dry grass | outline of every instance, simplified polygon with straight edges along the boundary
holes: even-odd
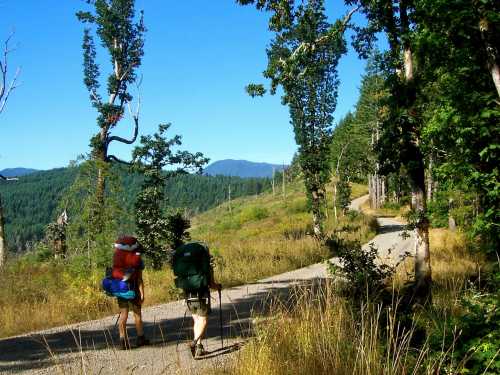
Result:
[[[410,342],[414,328],[403,329],[395,314],[397,307],[395,303],[393,309],[383,310],[380,305],[367,303],[359,310],[353,310],[349,303],[338,295],[333,285],[327,285],[318,290],[304,289],[296,291],[295,297],[297,301],[292,308],[282,305],[275,307],[273,319],[266,321],[258,326],[256,339],[249,344],[227,372],[240,375],[323,374],[354,375],[405,374],[412,373],[411,368],[419,365],[425,358],[416,357],[411,353]],[[379,344],[388,337],[386,349]]]
[[[419,316],[414,316],[403,324],[397,312],[399,307],[395,296],[391,308],[383,310],[381,305],[365,303],[360,310],[355,309],[330,286],[316,291],[309,289],[301,290],[296,297],[298,302],[291,307],[277,305],[272,314],[273,318],[257,327],[257,336],[226,372],[239,375],[256,374],[361,374],[437,374],[441,372],[445,353],[453,348],[442,347],[442,353],[430,353],[428,343],[422,343],[415,349],[411,344],[416,332],[415,324],[424,320],[444,336],[450,335],[451,329],[445,325],[445,317],[459,313],[458,299],[466,287],[469,277],[476,275],[482,259],[468,251],[463,234],[440,229],[431,229],[432,264],[434,279],[434,303],[431,309],[418,312]],[[399,269],[395,279],[394,290],[400,289],[408,278],[408,273],[412,268],[409,258]],[[408,321],[414,322],[408,326]]]
[[[226,287],[245,283],[314,263],[327,258],[329,253],[310,236],[310,216],[301,184],[287,186],[286,196],[268,193],[255,197],[242,198],[231,202],[231,211],[227,203],[205,213],[193,219],[192,238],[209,244],[216,263],[216,278]],[[104,296],[99,285],[105,271],[88,269],[86,264],[77,265],[73,259],[69,264],[39,263],[25,258],[11,264],[1,276],[3,281],[0,291],[0,337],[8,336],[101,317],[115,313],[117,308],[114,299]],[[144,273],[147,306],[177,299],[181,294],[175,289],[171,270],[166,266],[162,271],[146,269]],[[353,220],[343,217],[336,226],[330,221],[326,228],[330,231],[348,224],[355,229],[345,235],[365,241],[374,235],[373,219],[360,216]],[[366,188],[360,185],[353,185],[353,197],[365,194]]]
[[[475,278],[480,275],[481,269],[486,263],[485,259],[480,254],[472,252],[468,249],[465,236],[461,231],[453,232],[442,228],[430,229],[431,265],[433,277],[433,302],[436,309],[448,314],[453,313],[458,304],[458,300],[468,286],[467,283],[471,278]],[[413,258],[408,258],[398,269],[395,279],[396,288],[400,289],[413,274]]]
[[[399,221],[404,222],[407,220],[403,217],[410,211],[410,207],[408,205],[402,206],[398,208],[390,207],[382,207],[378,209],[374,209],[370,207],[370,202],[368,201],[361,206],[362,211],[366,214],[371,216],[380,217],[392,217]]]

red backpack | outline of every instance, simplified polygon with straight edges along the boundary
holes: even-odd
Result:
[[[115,252],[113,257],[112,278],[117,279],[122,279],[128,275],[128,280],[135,280],[138,273],[136,271],[142,268],[142,262],[141,255],[139,251],[141,248],[139,243],[135,237],[125,236],[118,239],[114,244]]]

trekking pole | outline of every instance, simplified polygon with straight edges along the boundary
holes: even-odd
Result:
[[[219,299],[219,311],[220,327],[221,345],[222,350],[224,348],[223,335],[223,322],[222,313],[221,294],[221,288],[218,289]]]

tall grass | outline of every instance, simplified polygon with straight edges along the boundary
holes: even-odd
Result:
[[[392,309],[383,309],[381,305],[368,302],[362,305],[360,309],[353,309],[350,303],[336,293],[334,285],[327,285],[318,289],[302,289],[295,292],[296,303],[291,308],[284,305],[275,306],[272,319],[262,322],[257,329],[257,338],[247,346],[228,372],[241,375],[258,374],[280,375],[285,374],[308,374],[369,375],[392,374],[396,375],[417,373],[412,370],[422,364],[426,358],[425,346],[416,356],[410,344],[414,331],[414,327],[403,328],[397,317],[397,305],[395,301]],[[422,372],[432,374],[432,370]]]
[[[392,285],[393,299],[390,306],[367,302],[359,304],[342,297],[335,286],[328,284],[322,288],[308,288],[297,291],[294,296],[297,303],[291,305],[277,305],[269,315],[273,318],[265,319],[256,329],[256,336],[227,371],[232,374],[244,375],[255,374],[347,374],[351,375],[388,374],[439,374],[445,371],[445,360],[454,350],[455,333],[450,317],[460,314],[459,296],[463,294],[469,278],[476,275],[483,260],[467,250],[466,242],[462,234],[434,228],[431,232],[432,262],[434,281],[434,302],[431,308],[409,311],[406,306],[400,305],[398,296],[408,278],[410,259],[400,268]],[[431,337],[431,332],[433,337],[442,337],[443,344],[440,351],[433,350],[425,337]],[[456,371],[467,362],[465,357],[459,364]],[[422,326],[427,334],[422,335]],[[405,308],[404,314],[397,312]]]

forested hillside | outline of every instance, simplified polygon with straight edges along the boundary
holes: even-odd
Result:
[[[20,251],[30,247],[44,236],[45,227],[59,215],[58,208],[63,209],[60,205],[59,201],[72,185],[78,173],[78,167],[69,167],[34,173],[23,177],[18,180],[0,184],[0,193],[4,200],[4,209],[6,221],[6,231],[9,247],[14,251]],[[188,174],[174,177],[168,181],[165,191],[170,207],[187,209],[189,214],[193,214],[204,211],[228,199],[228,191],[230,185],[232,198],[258,194],[271,187],[271,183],[267,179],[218,176],[207,176]],[[142,179],[138,174],[131,174],[124,168],[118,168],[121,186],[117,200],[123,203],[128,214],[128,222],[133,225],[134,219],[132,212],[134,204]]]

